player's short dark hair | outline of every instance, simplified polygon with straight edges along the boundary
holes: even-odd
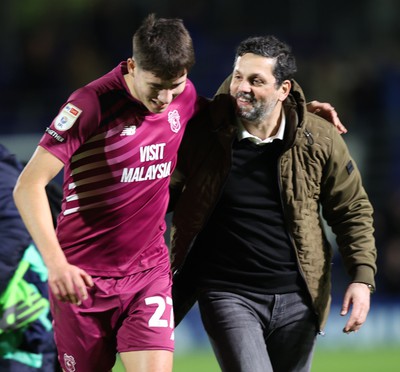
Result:
[[[144,20],[142,24],[133,36],[133,58],[140,68],[153,73],[160,78],[169,79],[175,78],[185,72],[189,73],[195,62],[195,57],[192,39],[181,19],[156,18],[155,14],[150,14]]]

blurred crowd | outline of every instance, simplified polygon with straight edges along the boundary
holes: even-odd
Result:
[[[306,97],[332,103],[349,131],[345,138],[361,169],[367,191],[375,208],[376,234],[379,257],[379,270],[377,278],[378,294],[390,296],[400,294],[400,145],[400,22],[400,3],[396,0],[339,0],[332,2],[315,0],[278,2],[231,0],[163,0],[70,0],[66,2],[47,0],[3,0],[0,5],[0,50],[1,58],[0,81],[0,135],[41,133],[56,114],[60,106],[72,91],[107,72],[122,60],[131,56],[131,36],[144,16],[151,12],[163,16],[183,18],[193,37],[197,54],[197,62],[190,76],[203,96],[211,96],[231,69],[235,46],[243,38],[258,34],[275,34],[292,45],[298,58],[298,79],[305,91]]]

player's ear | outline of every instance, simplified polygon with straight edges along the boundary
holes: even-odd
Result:
[[[132,58],[128,58],[127,63],[128,72],[131,74],[135,73],[134,72],[135,66],[136,68],[136,63],[134,59]]]

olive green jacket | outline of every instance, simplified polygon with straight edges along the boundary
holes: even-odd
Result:
[[[286,127],[284,138],[284,151],[279,160],[279,182],[282,206],[288,232],[296,252],[299,270],[305,281],[322,331],[326,322],[330,306],[332,250],[325,235],[321,214],[336,236],[336,241],[351,282],[361,282],[375,286],[374,277],[376,273],[376,251],[373,233],[373,210],[362,184],[360,173],[343,139],[334,126],[318,116],[307,112],[304,94],[297,83],[293,81],[291,93],[285,101]],[[171,199],[170,210],[174,210],[171,231],[171,259],[173,272],[178,273],[197,235],[201,231],[218,200],[231,166],[232,143],[237,133],[233,102],[228,94],[220,94],[211,101],[203,102],[204,106],[199,113],[188,125],[179,151],[177,167],[171,181]],[[191,307],[195,298],[190,299],[180,294],[174,298],[177,320]]]

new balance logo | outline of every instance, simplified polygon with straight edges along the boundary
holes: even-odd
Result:
[[[131,125],[129,126],[125,126],[120,135],[121,136],[131,136],[135,134],[136,130],[136,126],[135,125]]]

